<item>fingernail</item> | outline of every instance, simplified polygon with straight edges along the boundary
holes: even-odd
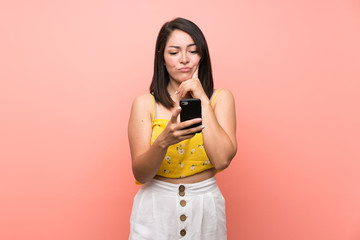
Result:
[[[181,107],[179,105],[178,109],[181,110]]]
[[[201,129],[204,129],[205,127],[205,125],[203,125],[202,124]]]
[[[176,89],[175,94],[178,94],[178,91]]]

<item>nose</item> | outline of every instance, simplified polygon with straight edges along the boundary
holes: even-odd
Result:
[[[186,52],[183,52],[181,55],[181,57],[180,62],[184,64],[185,64],[189,62],[189,60],[188,56]]]

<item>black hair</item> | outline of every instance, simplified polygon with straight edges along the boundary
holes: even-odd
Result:
[[[198,26],[189,20],[182,18],[177,18],[173,20],[165,23],[162,27],[158,35],[156,43],[154,65],[154,73],[150,87],[150,91],[154,96],[157,102],[158,102],[168,109],[174,106],[174,103],[169,94],[167,88],[169,81],[169,75],[164,64],[164,55],[165,47],[169,37],[174,30],[180,30],[190,35],[196,45],[199,56],[200,54],[200,59],[198,72],[198,76],[205,92],[209,99],[211,98],[214,88],[211,64],[209,52],[206,40],[202,32]]]

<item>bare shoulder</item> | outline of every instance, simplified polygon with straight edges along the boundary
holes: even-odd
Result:
[[[220,125],[232,140],[232,141],[235,147],[236,145],[236,115],[235,100],[233,95],[231,91],[226,89],[220,89],[217,94],[216,98],[215,98],[213,107],[215,115],[217,120]]]
[[[152,109],[153,103],[152,96],[149,94],[142,94],[134,98],[133,103],[132,102],[133,109],[136,108],[142,108],[142,110],[148,110]]]
[[[148,94],[143,94],[138,96],[134,98],[132,105],[131,114],[132,116],[136,116],[142,118],[149,116],[151,117],[152,116],[153,102],[152,97],[151,95],[147,93]]]
[[[228,104],[231,103],[233,104],[234,102],[234,97],[231,91],[227,89],[223,88],[221,88],[217,90],[217,94],[214,100],[214,107],[216,107],[216,105]]]
[[[133,101],[133,105],[136,104],[141,104],[152,105],[152,96],[148,93],[144,94],[142,94],[135,97]]]

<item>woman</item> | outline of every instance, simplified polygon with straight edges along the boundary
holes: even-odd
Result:
[[[132,166],[134,177],[142,186],[135,197],[131,217],[130,239],[138,240],[145,239],[193,239],[220,240],[226,238],[225,201],[216,183],[215,174],[219,171],[227,168],[237,151],[236,134],[236,122],[234,100],[230,91],[223,89],[214,90],[210,57],[206,41],[201,31],[193,22],[182,18],[178,18],[164,24],[159,33],[156,44],[154,73],[150,88],[150,94],[141,95],[135,98],[132,107],[129,121],[128,130],[132,161]],[[201,100],[202,114],[202,119],[194,119],[183,122],[178,121],[180,112],[179,101],[185,98],[197,98]],[[202,125],[186,129],[185,128],[202,121]]]

